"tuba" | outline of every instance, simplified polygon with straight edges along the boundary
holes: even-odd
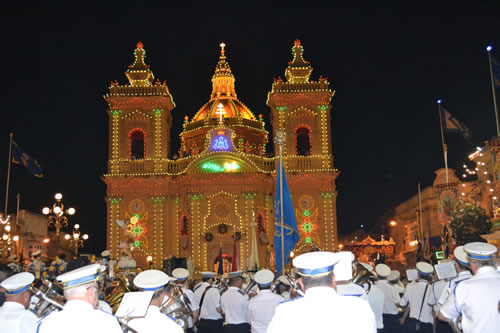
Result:
[[[40,290],[32,285],[28,289],[32,295],[29,307],[32,311],[38,318],[42,318],[54,311],[60,311],[64,306],[65,301],[63,296],[56,292],[53,287],[52,282],[47,280],[43,280],[43,284],[40,286]]]
[[[185,332],[188,327],[188,319],[191,315],[192,311],[190,307],[190,302],[188,298],[179,286],[174,286],[169,292],[168,300],[160,307],[160,312],[167,315],[175,321]]]
[[[118,309],[122,299],[125,294],[126,293],[131,291],[130,283],[126,277],[121,273],[117,277],[118,282],[117,286],[111,291],[111,293],[105,296],[104,299],[111,307],[113,313],[115,313]],[[116,279],[115,282],[116,284]]]
[[[354,265],[356,270],[355,274],[351,282],[361,286],[365,291],[367,295],[370,292],[372,283],[376,281],[377,277],[375,273],[369,270],[362,265],[358,262],[357,261]]]

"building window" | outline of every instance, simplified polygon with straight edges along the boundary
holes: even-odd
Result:
[[[295,132],[296,136],[296,151],[297,155],[302,156],[309,156],[311,153],[311,131],[309,127],[304,125],[302,125],[297,128]]]
[[[133,160],[144,159],[145,157],[146,144],[145,141],[145,132],[141,129],[134,129],[129,133],[130,145],[130,158]]]

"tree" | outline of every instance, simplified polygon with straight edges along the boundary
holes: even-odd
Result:
[[[457,245],[464,245],[470,242],[487,242],[480,235],[489,233],[492,226],[490,219],[483,208],[479,205],[461,200],[459,200],[451,213],[451,219],[450,227],[453,233],[452,236],[455,240]]]

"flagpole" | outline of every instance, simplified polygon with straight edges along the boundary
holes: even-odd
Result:
[[[496,120],[497,136],[500,136],[500,130],[498,114],[496,98],[495,88],[493,70],[492,72],[492,67],[491,54],[492,46],[488,46],[487,48],[489,64],[490,74],[490,76],[492,91],[494,106],[494,108]]]
[[[279,148],[279,152],[278,171],[277,177],[279,177],[280,194],[280,220],[281,236],[280,234],[281,242],[281,272],[283,273],[285,269],[284,258],[285,258],[284,251],[284,227],[283,204],[283,180],[282,182],[283,177],[282,152],[282,147],[285,141],[285,134],[284,129],[278,129],[276,133],[276,137],[274,139],[275,143],[277,143]]]
[[[10,180],[11,158],[12,160],[11,154],[12,156],[12,147],[13,137],[13,133],[10,133],[9,155],[8,164],[7,176],[6,191],[5,203],[4,218],[6,218],[7,217],[8,201],[9,186]]]
[[[425,239],[424,236],[423,226],[422,219],[422,211],[421,192],[421,185],[422,184],[418,183],[418,192],[419,210],[419,221],[421,238],[421,239],[423,243]],[[426,244],[423,244],[422,249],[423,251],[423,246]]]
[[[444,140],[444,136],[442,118],[442,113],[440,105],[441,105],[442,101],[440,98],[437,102],[438,106],[439,117],[440,123],[440,129],[441,133],[442,145],[443,152],[445,165],[446,183],[450,182],[449,181],[448,176],[448,172],[447,153],[447,147]]]

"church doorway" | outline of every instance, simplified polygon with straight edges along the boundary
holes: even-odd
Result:
[[[222,253],[222,260],[223,274],[227,274],[227,273],[231,272],[232,264],[232,258],[229,254],[225,253]],[[220,256],[217,256],[214,261],[214,266],[213,264],[214,270],[214,272],[218,272],[219,271],[220,261]]]

